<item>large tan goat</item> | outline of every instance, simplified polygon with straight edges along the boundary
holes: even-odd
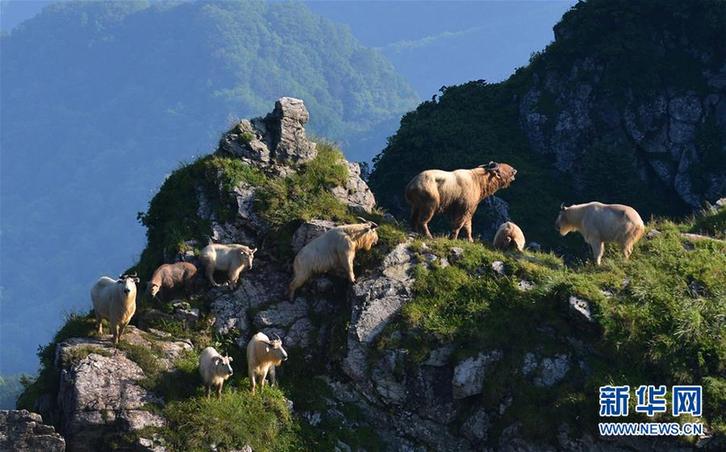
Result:
[[[463,227],[469,241],[473,241],[471,224],[473,216],[480,202],[493,194],[498,190],[507,187],[514,181],[517,170],[505,163],[492,162],[472,169],[461,169],[453,171],[445,171],[433,169],[421,172],[410,181],[406,187],[405,194],[406,200],[411,206],[411,220],[414,230],[424,233],[427,237],[431,237],[428,224],[436,213],[443,213],[449,215],[452,221],[452,238],[457,239],[460,231]]]
[[[345,271],[351,283],[355,282],[354,267],[354,259],[358,250],[370,250],[378,241],[378,235],[376,229],[378,225],[372,222],[338,226],[327,231],[304,246],[295,257],[293,265],[294,276],[289,285],[288,293],[290,301],[293,301],[296,290],[304,284],[311,276],[339,269]]]

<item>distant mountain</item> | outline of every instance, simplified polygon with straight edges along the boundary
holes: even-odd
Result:
[[[541,49],[553,40],[552,27],[576,1],[569,0],[551,1],[408,1],[345,2],[316,0],[308,3],[312,10],[330,19],[349,25],[354,35],[366,45],[379,48],[411,83],[422,98],[429,99],[443,85],[456,85],[470,80],[483,79],[493,82],[505,80],[516,68],[526,64],[530,55]]]
[[[136,259],[143,243],[143,230],[133,220],[137,212],[145,210],[149,196],[177,164],[212,148],[222,131],[234,118],[254,116],[267,110],[271,102],[284,95],[303,98],[311,113],[310,131],[341,141],[350,158],[370,158],[375,149],[363,149],[344,139],[349,136],[361,136],[361,142],[380,133],[379,124],[390,125],[417,102],[414,92],[381,53],[365,47],[345,28],[319,16],[300,3],[230,1],[222,2],[124,2],[71,2],[52,5],[2,37],[1,94],[2,152],[2,303],[0,372],[32,371],[37,363],[29,357],[37,344],[46,342],[66,311],[88,306],[89,284],[100,274],[117,274]]]
[[[520,172],[511,187],[498,193],[500,201],[479,210],[477,230],[489,239],[502,218],[509,218],[523,226],[527,238],[554,247],[563,243],[552,226],[560,203],[599,201],[634,205],[645,219],[653,215],[682,216],[700,208],[705,201],[713,202],[726,194],[726,40],[726,2],[713,0],[648,2],[632,2],[625,0],[594,0],[578,3],[554,28],[556,40],[503,83],[472,82],[446,88],[437,100],[425,102],[402,119],[400,130],[390,140],[386,149],[376,158],[370,182],[379,202],[397,214],[407,210],[402,194],[405,185],[415,173],[428,168],[450,169],[471,167],[494,160],[512,163]]]

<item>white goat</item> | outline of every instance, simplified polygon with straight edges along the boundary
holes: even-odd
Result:
[[[276,385],[275,367],[279,366],[283,361],[287,360],[288,356],[282,345],[282,341],[276,334],[274,339],[270,339],[264,333],[259,332],[252,337],[247,346],[247,355],[248,373],[251,380],[252,390],[253,394],[255,391],[258,377],[260,379],[259,384],[264,387],[267,375],[270,374],[271,385]]]
[[[102,336],[102,319],[108,319],[110,326],[113,342],[117,345],[125,328],[135,313],[136,307],[136,295],[137,291],[136,284],[140,279],[134,275],[123,275],[117,280],[105,276],[98,279],[91,290],[91,297],[95,313],[97,334]]]
[[[216,351],[213,347],[207,347],[201,353],[199,359],[199,371],[206,389],[206,393],[208,398],[210,397],[211,388],[215,388],[217,399],[221,396],[222,389],[224,383],[233,373],[231,365],[233,358],[223,356]]]

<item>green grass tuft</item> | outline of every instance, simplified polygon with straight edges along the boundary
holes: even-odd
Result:
[[[280,227],[292,221],[307,220],[315,218],[322,218],[340,221],[352,219],[347,207],[330,192],[331,187],[344,185],[348,176],[348,170],[340,150],[328,143],[318,143],[318,156],[301,167],[298,172],[281,179],[268,180],[268,182],[259,193],[258,207],[262,217],[275,227]]]
[[[126,357],[140,366],[147,380],[152,380],[156,378],[163,369],[163,368],[160,362],[160,354],[153,346],[147,348],[146,346],[133,344],[126,342],[122,340],[118,343],[118,348],[126,353]]]
[[[292,450],[296,440],[293,433],[295,426],[282,392],[273,388],[266,388],[254,396],[246,388],[242,390],[232,388],[227,384],[220,399],[212,398],[208,399],[200,395],[168,403],[163,409],[163,413],[170,423],[161,433],[173,450],[199,451],[209,450],[212,445],[225,450],[239,448],[249,445],[256,451]]]

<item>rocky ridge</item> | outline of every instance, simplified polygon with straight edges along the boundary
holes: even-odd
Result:
[[[669,442],[623,441],[608,442],[574,431],[565,423],[561,423],[556,446],[526,440],[517,421],[511,422],[500,432],[493,425],[509,418],[516,402],[509,393],[493,408],[480,403],[496,367],[509,358],[498,348],[464,350],[453,342],[440,343],[415,361],[402,342],[407,332],[389,329],[413,294],[415,265],[446,267],[465,257],[466,250],[453,246],[442,255],[407,238],[385,249],[382,256],[371,265],[357,270],[357,280],[353,285],[333,274],[312,279],[290,303],[285,292],[291,276],[290,261],[280,259],[269,247],[270,228],[255,209],[255,188],[245,183],[234,189],[236,212],[230,221],[219,221],[201,201],[198,215],[210,222],[216,240],[245,243],[259,248],[252,271],[244,272],[237,288],[210,288],[204,295],[215,335],[230,339],[243,351],[249,338],[258,331],[281,336],[291,356],[299,355],[302,365],[331,391],[321,397],[323,408],[293,411],[313,427],[336,422],[351,429],[372,426],[384,450],[482,450],[485,443],[506,451],[553,450],[626,450],[643,447],[678,448]],[[159,395],[143,387],[147,371],[135,361],[134,346],[154,350],[162,372],[173,372],[175,359],[192,349],[192,344],[146,326],[144,317],[137,320],[143,329],[130,327],[123,339],[132,348],[113,349],[106,340],[73,337],[58,344],[54,364],[60,379],[58,394],[49,394],[36,408],[46,416],[55,417],[71,450],[86,450],[115,436],[130,436],[136,449],[160,451],[167,449],[163,441],[143,429],[163,426],[166,420],[156,412],[146,409],[149,404],[164,404]],[[315,157],[315,144],[305,138],[304,125],[309,117],[301,101],[285,97],[277,102],[274,112],[264,118],[242,121],[220,140],[219,154],[233,155],[270,174],[285,175],[298,171],[298,165]],[[568,347],[556,353],[533,344],[521,361],[513,364],[511,372],[531,386],[548,388],[586,371],[582,357],[591,351],[570,332],[563,340]],[[347,186],[332,189],[354,211],[371,213],[376,201],[357,171],[350,170]],[[300,224],[287,243],[294,252],[335,224],[331,221],[315,219]],[[572,297],[564,300],[562,307],[578,330],[592,328],[589,301]],[[506,264],[497,260],[478,270],[483,278],[514,278]],[[157,314],[198,321],[194,308],[177,303],[173,314]],[[360,420],[343,415],[343,405],[354,406],[361,414]],[[518,286],[522,293],[536,288],[532,281],[521,280]],[[279,370],[280,379],[288,379],[288,363]],[[558,334],[544,325],[540,333],[546,337]],[[342,441],[336,446],[341,450],[352,450]]]

